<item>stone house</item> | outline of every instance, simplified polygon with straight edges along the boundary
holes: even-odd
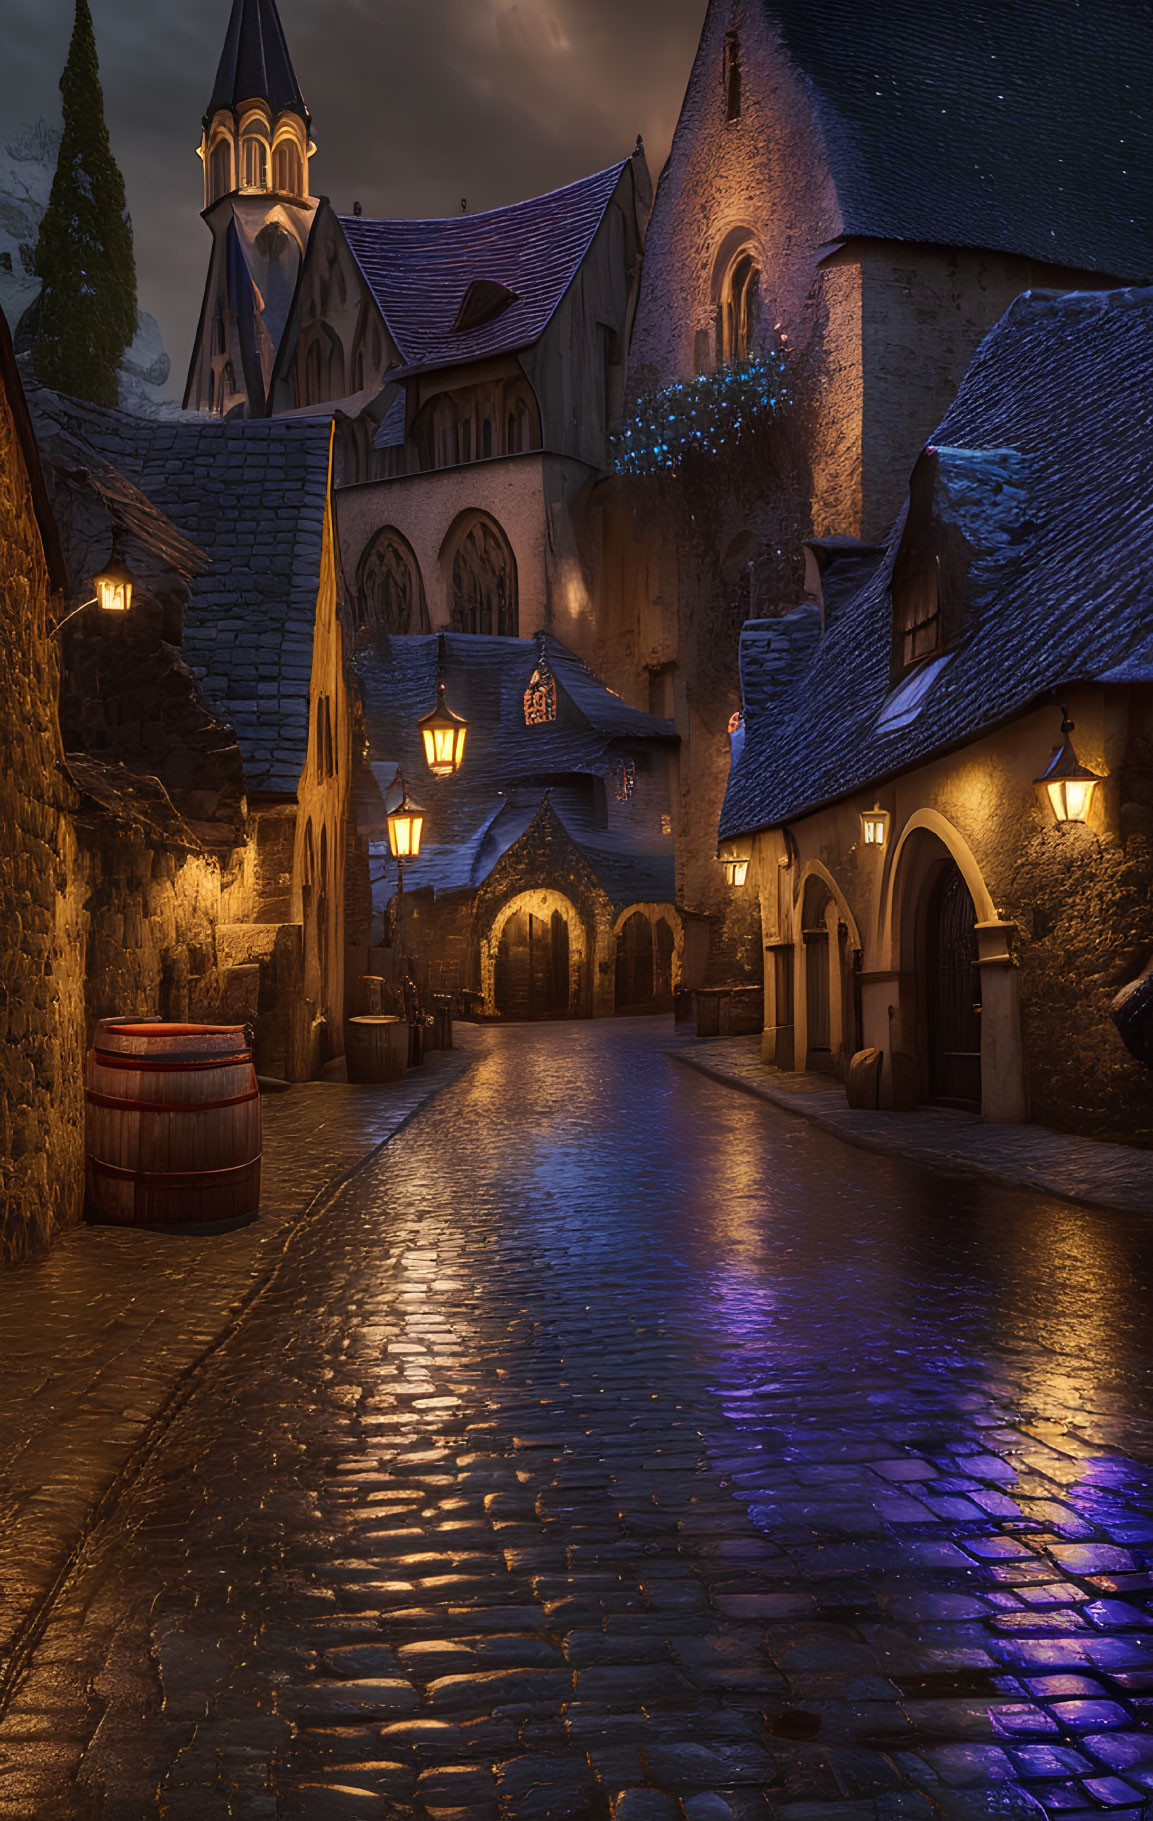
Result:
[[[357,662],[368,764],[358,796],[358,878],[349,882],[350,902],[371,900],[371,924],[364,955],[387,940],[399,952],[428,961],[432,989],[470,995],[485,1015],[516,1017],[585,1016],[669,1008],[683,971],[684,929],[675,903],[669,781],[675,766],[677,734],[672,724],[635,710],[603,687],[572,652],[546,633],[533,640],[450,634],[392,637],[384,650],[363,651]],[[444,682],[448,706],[469,723],[463,766],[455,776],[431,777],[426,766],[418,721],[436,704],[438,680]],[[420,859],[404,863],[401,895],[387,837],[386,814],[399,800],[398,772],[427,815]]]
[[[675,712],[683,741],[677,832],[679,902],[714,919],[713,976],[757,966],[757,929],[728,895],[712,842],[730,762],[729,724],[739,705],[737,650],[741,622],[790,610],[802,598],[801,543],[812,538],[814,568],[851,538],[867,545],[882,540],[902,502],[915,457],[944,413],[981,338],[1019,293],[1031,287],[1062,291],[1149,278],[1153,161],[1148,112],[1135,73],[1153,51],[1153,15],[1117,0],[1087,9],[1075,0],[943,0],[929,8],[904,0],[712,0],[649,229],[628,369],[631,401],[663,399],[676,423],[660,455],[677,500],[625,477],[596,490],[605,547],[596,644],[580,650],[624,696]],[[734,376],[776,387],[783,367],[788,407],[763,411],[759,434],[731,430]],[[717,446],[709,463],[691,460],[703,434]]]
[[[75,591],[114,548],[137,577],[132,610],[123,617],[91,609],[64,630],[61,712],[71,774],[80,790],[89,937],[88,1017],[151,1012],[173,1020],[223,1017],[254,1024],[260,1068],[290,1079],[306,1078],[341,1049],[344,1006],[343,880],[350,752],[331,479],[331,425],[127,417],[36,390],[32,404]]]
[[[915,465],[904,508],[881,549],[828,562],[817,599],[781,619],[750,622],[741,641],[746,735],[729,783],[719,830],[727,851],[750,862],[744,892],[759,911],[764,934],[765,1059],[779,1067],[845,1073],[862,1046],[880,1052],[880,1068],[862,1068],[858,1099],[894,1108],[929,1100],[978,1108],[987,1120],[1031,1119],[1092,1134],[1153,1142],[1153,662],[1148,601],[1153,580],[1152,501],[1146,401],[1153,376],[1153,290],[1022,296],[983,341],[953,402]],[[1058,760],[1102,781],[1062,812],[1042,780],[1071,723],[1073,748]]]

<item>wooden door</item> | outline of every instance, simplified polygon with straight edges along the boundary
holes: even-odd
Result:
[[[981,1103],[980,973],[977,964],[976,912],[973,901],[956,864],[950,860],[942,869],[929,894],[926,918],[926,989],[930,1099],[979,1111]]]

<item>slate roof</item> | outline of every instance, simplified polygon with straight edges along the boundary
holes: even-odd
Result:
[[[225,43],[204,125],[208,126],[213,115],[220,109],[233,108],[256,98],[266,101],[274,118],[283,111],[296,112],[308,126],[310,117],[297,80],[274,0],[234,0]]]
[[[464,766],[456,778],[437,780],[428,773],[417,723],[435,704],[438,675],[438,636],[391,638],[389,659],[366,657],[359,660],[366,723],[378,786],[386,790],[398,762],[412,796],[428,813],[424,846],[408,877],[412,888],[432,888],[437,894],[478,889],[500,858],[530,827],[546,798],[616,906],[645,901],[672,902],[675,888],[672,843],[638,813],[633,828],[598,826],[594,780],[608,776],[615,756],[640,742],[666,743],[677,739],[675,724],[632,708],[605,688],[573,653],[549,636],[543,646],[559,691],[557,721],[527,728],[522,698],[539,659],[539,641],[447,634],[444,678],[449,706],[469,722]],[[395,870],[374,853],[374,874],[385,870],[388,894],[394,888]]]
[[[307,752],[312,655],[328,489],[331,424],[314,420],[239,420],[223,423],[189,416],[153,419],[106,411],[38,389],[29,394],[41,446],[50,460],[58,444],[71,466],[78,445],[91,451],[94,464],[115,470],[150,500],[171,524],[206,555],[210,566],[191,581],[181,649],[205,706],[236,733],[250,792],[295,795]]]
[[[841,603],[808,674],[776,709],[747,717],[744,748],[730,778],[719,827],[722,838],[780,824],[980,737],[1076,682],[1153,682],[1153,491],[1148,402],[1153,390],[1153,289],[1020,297],[984,339],[934,440],[943,479],[936,512],[963,535],[972,553],[961,640],[930,684],[919,712],[903,726],[877,730],[891,697],[891,574],[905,518],[902,513],[878,568],[852,599]]]
[[[630,161],[625,161],[546,195],[492,211],[428,220],[375,220],[360,216],[339,216],[347,241],[409,370],[456,364],[527,346],[540,338],[572,282]],[[489,320],[464,331],[452,328],[470,285],[485,279],[515,292],[515,301]]]
[[[1144,284],[1153,274],[1153,112],[1146,73],[1153,62],[1153,8],[1140,0],[857,0],[760,0],[810,89],[840,202],[845,234],[1002,250]]]

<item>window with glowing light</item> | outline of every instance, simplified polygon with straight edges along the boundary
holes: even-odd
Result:
[[[527,726],[540,725],[555,721],[557,714],[557,695],[555,682],[543,653],[524,694],[524,719]]]
[[[613,762],[612,775],[615,794],[618,801],[622,803],[629,803],[635,794],[637,769],[635,760],[630,757],[620,757]]]
[[[227,139],[220,139],[211,151],[209,163],[209,201],[213,202],[228,194],[232,187],[232,158],[231,147]]]
[[[295,196],[303,195],[302,172],[302,160],[297,146],[290,141],[283,141],[275,147],[273,158],[274,188],[278,192]]]

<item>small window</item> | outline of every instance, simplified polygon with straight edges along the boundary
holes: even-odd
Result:
[[[514,453],[519,452],[518,422],[515,412],[509,412],[507,420],[507,434],[506,449],[507,453]]]
[[[760,273],[751,250],[745,249],[738,254],[731,265],[723,286],[717,320],[718,359],[723,366],[751,359],[756,350],[761,314]]]
[[[938,451],[930,445],[919,456],[910,480],[908,511],[891,577],[893,678],[955,644],[962,633],[969,552],[963,536],[947,515],[942,519],[937,513]]]
[[[268,186],[268,147],[264,140],[253,135],[248,135],[243,142],[243,180],[245,189],[266,190]]]
[[[472,462],[472,425],[471,420],[465,420],[461,427],[461,461],[465,463]]]
[[[274,174],[274,187],[277,192],[294,196],[302,195],[301,170],[301,159],[297,147],[292,142],[281,142],[275,149],[273,162]]]
[[[482,425],[481,452],[484,458],[491,458],[494,451],[493,426],[491,419],[485,418]]]
[[[741,116],[741,49],[739,36],[735,33],[728,33],[725,40],[724,61],[724,75],[726,118],[729,122]]]
[[[209,181],[210,201],[215,201],[228,194],[232,187],[231,148],[227,140],[222,138],[211,151]]]
[[[894,625],[901,642],[900,659],[901,667],[907,667],[936,652],[941,644],[941,618],[940,557],[932,553],[916,566],[907,566],[899,584],[894,579]]]

